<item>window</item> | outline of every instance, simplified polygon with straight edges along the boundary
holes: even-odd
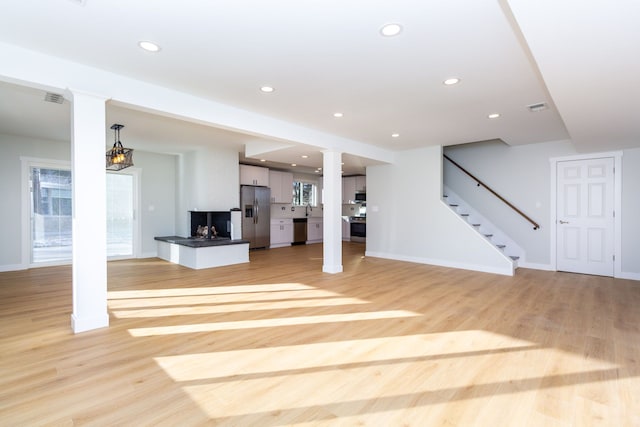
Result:
[[[129,174],[119,173],[107,173],[106,179],[107,185],[107,256],[111,258],[116,257],[132,257],[134,254],[134,231],[135,227],[134,210],[134,176]]]
[[[293,206],[317,206],[317,188],[316,184],[311,183],[307,182],[297,181],[293,181]]]
[[[23,205],[25,210],[29,210],[30,214],[23,223],[22,239],[25,243],[22,256],[24,260],[32,265],[56,265],[70,262],[72,258],[72,174],[67,163],[63,162],[23,158],[23,192]],[[131,170],[126,173],[107,173],[107,213],[107,256],[111,259],[118,258],[135,257],[139,232],[136,214],[138,176],[136,171]]]
[[[57,168],[37,167],[30,167],[31,211],[31,263],[45,263],[67,261],[71,260],[72,226],[71,181],[71,171],[67,169]]]

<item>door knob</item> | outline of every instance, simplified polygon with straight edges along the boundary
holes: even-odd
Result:
[[[561,224],[569,224],[569,221],[565,221],[561,220],[558,222]]]

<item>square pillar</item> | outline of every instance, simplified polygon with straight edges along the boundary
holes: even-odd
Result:
[[[342,225],[341,221],[342,207],[342,195],[341,152],[333,151],[323,151],[323,181],[324,193],[323,216],[323,272],[330,273],[339,273],[343,271],[342,258]]]
[[[73,312],[71,318],[72,330],[76,333],[108,326],[109,322],[107,307],[106,202],[106,166],[105,162],[106,142],[105,136],[106,98],[79,92],[71,91],[72,97],[71,128],[72,194],[72,272]]]

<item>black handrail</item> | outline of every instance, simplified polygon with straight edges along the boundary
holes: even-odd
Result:
[[[523,217],[534,226],[533,230],[537,230],[540,228],[539,224],[534,221],[520,210],[513,205],[480,180],[473,175],[460,165],[445,154],[442,156],[449,161],[474,180],[477,184],[477,186],[482,186],[499,199]]]

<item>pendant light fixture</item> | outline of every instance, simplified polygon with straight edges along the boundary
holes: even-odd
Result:
[[[120,129],[124,127],[124,125],[118,124],[113,124],[110,128],[114,130],[114,143],[112,148],[106,152],[106,169],[115,171],[124,169],[133,165],[132,154],[134,149],[124,148],[120,140]]]

